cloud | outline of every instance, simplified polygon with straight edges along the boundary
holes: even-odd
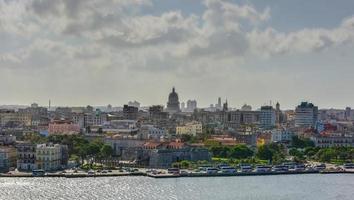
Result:
[[[40,78],[70,87],[77,79],[81,80],[79,86],[92,86],[95,82],[113,85],[123,85],[131,79],[127,76],[133,76],[137,79],[158,81],[156,77],[162,77],[166,81],[207,80],[211,78],[216,81],[224,81],[222,77],[228,77],[232,74],[243,70],[254,58],[267,60],[280,55],[296,55],[323,52],[342,45],[353,44],[354,40],[354,17],[348,17],[333,28],[304,28],[291,32],[285,32],[269,25],[273,10],[267,7],[259,9],[249,4],[239,4],[224,0],[206,0],[200,5],[203,10],[199,13],[188,13],[179,8],[150,13],[151,9],[160,8],[156,1],[144,0],[30,0],[26,1],[16,0],[11,1],[0,0],[0,35],[3,40],[0,49],[0,72],[6,68],[8,74],[10,69],[13,74],[30,74],[34,76],[39,72],[47,73],[50,79],[44,75]],[[61,84],[60,78],[71,80]]]

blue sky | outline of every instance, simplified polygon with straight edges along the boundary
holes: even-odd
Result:
[[[195,98],[200,106],[207,106],[211,103],[216,103],[217,97],[228,98],[230,106],[240,108],[245,102],[257,108],[271,101],[279,101],[284,108],[293,108],[301,101],[311,101],[323,108],[354,106],[354,95],[352,91],[354,68],[354,1],[346,0],[271,0],[267,1],[245,0],[108,0],[59,0],[55,1],[45,0],[0,0],[0,88],[2,92],[0,104],[29,104],[34,101],[45,106],[50,98],[54,105],[104,105],[109,104],[120,106],[130,100],[137,100],[144,105],[165,104],[172,86],[176,87],[182,101]]]

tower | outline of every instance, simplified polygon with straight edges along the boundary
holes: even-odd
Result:
[[[175,91],[175,89],[173,86],[172,91],[169,95],[167,105],[167,112],[172,113],[176,113],[181,111],[180,109],[180,105],[178,95]]]

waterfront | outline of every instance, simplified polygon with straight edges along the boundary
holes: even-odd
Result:
[[[235,199],[286,199],[290,200],[297,199],[319,199],[323,200],[338,199],[352,199],[354,192],[352,188],[354,187],[354,175],[348,174],[330,174],[326,175],[314,174],[308,175],[255,176],[240,177],[181,178],[175,179],[153,179],[146,177],[114,177],[80,178],[71,179],[61,178],[0,178],[0,200],[19,199],[134,199],[181,199],[185,200],[202,199],[218,199],[222,200]]]

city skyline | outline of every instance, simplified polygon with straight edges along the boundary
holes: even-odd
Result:
[[[206,107],[217,101],[217,97],[227,98],[231,107],[240,107],[245,103],[259,107],[270,101],[280,101],[282,108],[292,109],[302,101],[313,102],[321,108],[337,108],[354,107],[354,93],[350,93],[354,81],[352,77],[354,60],[352,53],[354,49],[354,2],[349,0],[331,1],[279,1],[275,0],[264,2],[252,0],[229,1],[219,0],[187,1],[174,0],[166,1],[157,0],[115,1],[72,1],[66,0],[54,1],[10,1],[0,0],[0,87],[1,95],[0,104],[29,104],[34,101],[42,105],[47,105],[50,98],[54,105],[122,105],[134,99],[146,105],[162,104],[166,105],[168,93],[174,85],[179,93],[181,101],[185,102],[189,99],[197,99],[199,107]]]

